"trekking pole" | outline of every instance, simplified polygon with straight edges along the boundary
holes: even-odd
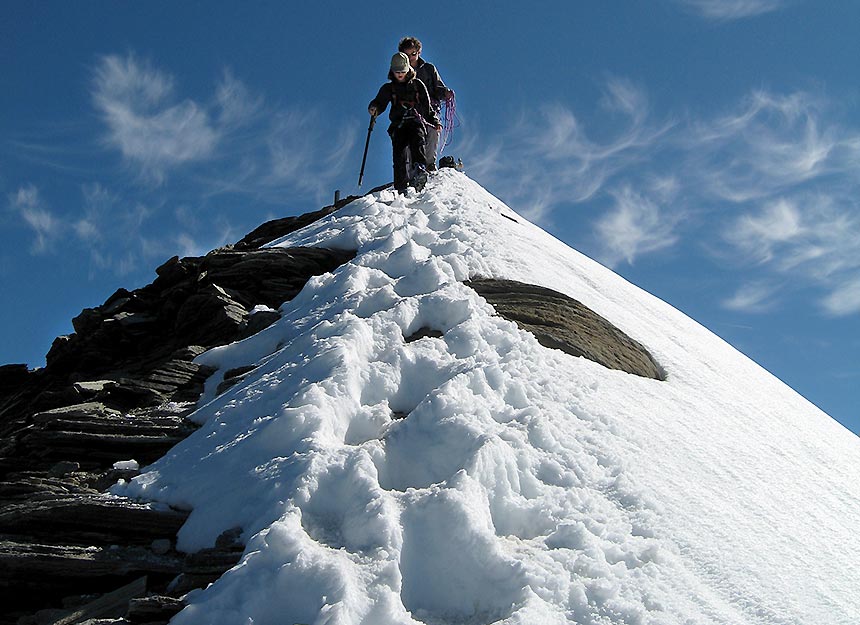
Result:
[[[371,115],[371,117],[367,133],[366,141],[362,161],[358,183],[358,187],[360,188],[363,178],[365,167],[367,155],[371,134],[375,124],[376,115]]]

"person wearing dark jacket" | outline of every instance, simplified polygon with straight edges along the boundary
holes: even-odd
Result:
[[[441,103],[454,93],[444,84],[434,64],[425,61],[421,56],[422,44],[416,37],[404,37],[398,44],[399,51],[407,55],[410,65],[416,72],[418,78],[425,84],[430,98],[431,105],[438,118],[441,110]],[[436,169],[436,163],[439,134],[438,130],[434,128],[428,128],[426,144],[426,162],[428,170],[432,171]]]
[[[375,117],[385,111],[391,102],[389,133],[392,142],[393,152],[394,187],[399,192],[404,192],[411,179],[415,179],[417,187],[426,182],[426,159],[425,146],[428,127],[440,131],[441,125],[437,115],[432,108],[427,90],[423,82],[418,79],[405,54],[399,52],[392,57],[390,70],[388,75],[389,81],[381,86],[376,96],[368,105],[368,112]],[[413,165],[412,172],[406,171],[409,159]]]

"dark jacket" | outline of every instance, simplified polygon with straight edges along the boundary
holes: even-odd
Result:
[[[425,61],[419,56],[416,69],[417,76],[425,85],[427,89],[433,109],[438,113],[441,105],[441,101],[445,100],[449,90],[442,80],[437,70],[433,64]]]
[[[410,68],[406,81],[398,82],[392,72],[388,72],[389,81],[381,86],[378,93],[369,105],[375,107],[380,115],[391,102],[392,106],[389,115],[390,122],[389,133],[401,124],[405,115],[410,108],[416,110],[426,122],[434,126],[440,125],[438,115],[431,105],[427,89],[423,82],[416,77],[415,69]]]

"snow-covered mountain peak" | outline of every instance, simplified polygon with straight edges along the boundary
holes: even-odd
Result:
[[[860,472],[858,439],[791,390],[695,322],[538,229],[464,175],[452,170],[434,175],[424,192],[400,196],[385,190],[361,198],[271,246],[317,246],[357,250],[356,257],[333,272],[311,279],[299,295],[282,306],[280,321],[248,339],[209,351],[197,359],[218,368],[194,417],[202,427],[132,482],[115,487],[115,492],[194,510],[179,535],[179,548],[191,551],[210,546],[221,533],[239,526],[247,546],[242,562],[193,598],[174,623],[433,624],[850,623],[860,612],[851,571],[860,554]],[[534,336],[503,317],[465,281],[477,277],[505,279],[552,289],[577,300],[646,348],[665,373],[665,380],[641,377],[542,346]],[[237,385],[218,394],[225,371],[254,367]]]

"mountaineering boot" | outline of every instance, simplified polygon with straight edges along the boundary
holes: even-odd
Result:
[[[419,163],[415,167],[415,171],[410,182],[410,186],[414,187],[418,191],[422,191],[427,182],[428,176],[425,166]]]

